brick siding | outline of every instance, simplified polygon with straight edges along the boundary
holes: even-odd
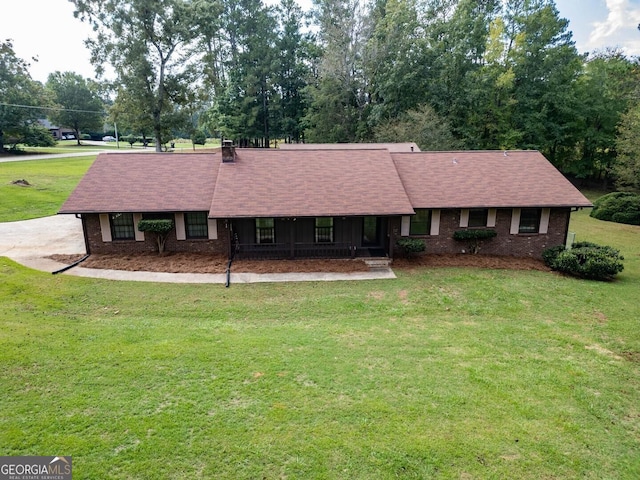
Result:
[[[145,232],[145,241],[125,240],[117,240],[110,242],[103,242],[102,237],[99,218],[99,214],[84,214],[82,217],[90,252],[94,254],[135,254],[158,251],[154,234]],[[228,255],[228,239],[229,235],[224,221],[217,220],[218,240],[198,239],[177,240],[175,228],[169,233],[164,249],[168,252],[189,252]]]
[[[492,255],[500,255],[541,258],[543,250],[552,246],[564,244],[570,212],[570,208],[551,208],[547,234],[520,234],[514,235],[510,233],[512,209],[498,209],[497,212],[495,229],[498,235],[494,238],[480,241],[479,254]],[[468,253],[469,242],[453,240],[453,234],[456,230],[460,230],[460,209],[441,210],[439,235],[416,237],[424,239],[426,244],[425,254],[440,254],[463,253]]]

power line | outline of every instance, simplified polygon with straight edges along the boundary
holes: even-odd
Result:
[[[83,113],[98,113],[105,114],[104,110],[100,111],[82,110],[57,107],[47,107],[26,105],[6,103],[4,102],[0,102],[0,105],[5,106],[22,108],[35,109],[49,110],[58,111],[65,111]]]

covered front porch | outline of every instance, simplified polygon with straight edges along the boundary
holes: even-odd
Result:
[[[306,258],[332,258],[391,257],[393,253],[391,238],[393,217],[363,216],[359,217],[248,218],[230,220],[230,256],[241,259],[283,259]]]

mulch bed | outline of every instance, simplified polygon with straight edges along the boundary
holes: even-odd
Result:
[[[85,268],[178,273],[225,273],[228,262],[225,256],[190,253],[170,253],[160,256],[154,253],[134,255],[92,255],[80,265]],[[537,259],[502,256],[468,255],[427,255],[409,259],[400,258],[393,261],[392,268],[408,270],[423,267],[433,268],[444,267],[466,267],[494,269],[551,271],[542,261]],[[297,259],[295,260],[238,260],[233,262],[232,271],[236,273],[246,272],[255,273],[305,273],[314,272],[343,273],[369,271],[367,265],[360,259]],[[69,265],[85,255],[54,255],[48,258]]]

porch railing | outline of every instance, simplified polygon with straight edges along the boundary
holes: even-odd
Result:
[[[274,243],[270,244],[246,243],[237,243],[235,250],[235,254],[236,258],[249,259],[275,259],[298,258],[346,258],[355,257],[356,253],[356,248],[348,243]]]

